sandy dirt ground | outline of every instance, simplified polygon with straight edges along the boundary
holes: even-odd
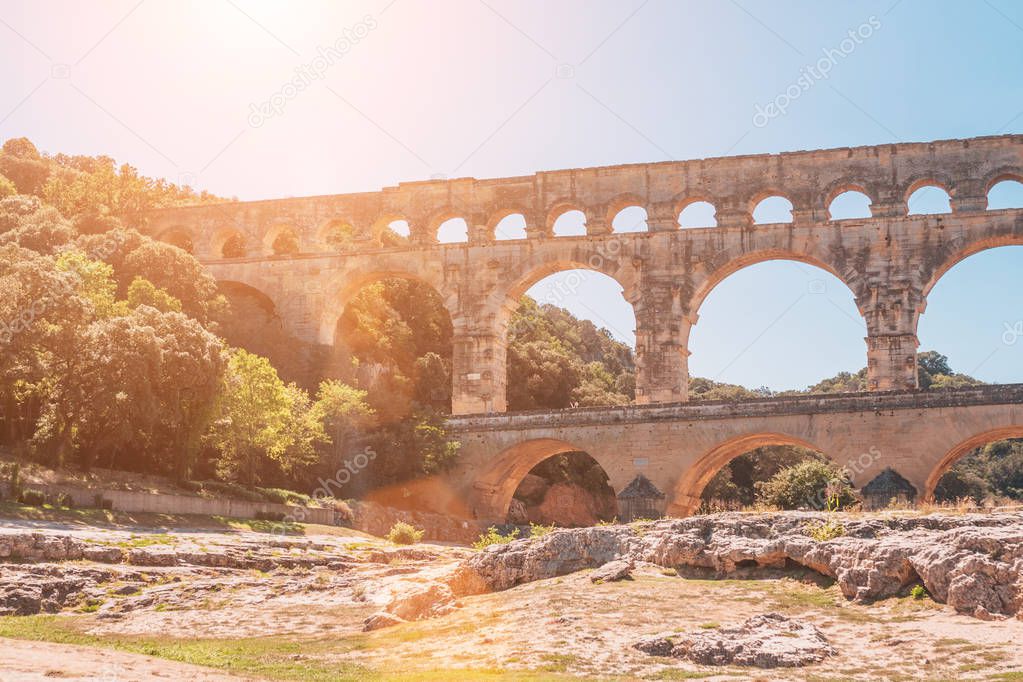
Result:
[[[176,567],[145,568],[139,590],[109,597],[94,613],[68,607],[56,618],[82,636],[116,639],[147,637],[170,641],[241,639],[263,642],[269,659],[296,660],[321,674],[356,668],[412,680],[428,672],[447,671],[442,679],[479,680],[485,670],[535,674],[528,679],[891,680],[954,680],[1023,679],[1023,621],[1015,619],[985,621],[959,614],[926,598],[900,597],[866,605],[848,602],[831,581],[811,572],[752,572],[719,579],[703,574],[680,574],[652,565],[639,565],[631,580],[593,585],[586,571],[523,585],[503,592],[463,598],[451,614],[363,633],[363,619],[380,608],[395,585],[425,579],[450,565],[470,550],[430,545],[417,545],[424,558],[389,556],[396,548],[381,541],[326,536],[307,538],[325,552],[346,555],[343,567],[303,567],[264,571]],[[800,669],[772,670],[709,667],[643,654],[631,645],[653,634],[705,631],[739,623],[752,615],[776,612],[817,625],[838,653],[824,662]],[[82,679],[139,680],[161,679],[238,680],[214,671],[104,649],[0,640],[0,680]],[[238,536],[190,533],[180,541],[198,545],[231,544]],[[137,567],[121,567],[127,573],[110,578],[111,589],[139,579]],[[76,529],[75,533],[123,540],[126,534],[94,529]]]
[[[190,680],[194,682],[239,682],[253,678],[232,676],[196,666],[191,666],[151,657],[88,647],[38,642],[31,642],[0,638],[0,682],[49,682],[53,680],[63,680],[71,682],[137,682]]]

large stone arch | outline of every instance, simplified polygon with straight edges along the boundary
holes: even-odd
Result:
[[[200,232],[191,226],[183,224],[174,224],[163,228],[158,232],[157,239],[162,242],[177,246],[192,254],[196,254],[199,250],[201,237]]]
[[[613,470],[609,461],[602,460],[602,455],[578,446],[568,441],[555,438],[535,438],[519,442],[506,448],[491,459],[474,476],[471,487],[473,499],[471,505],[477,518],[503,521],[507,515],[511,501],[519,485],[532,468],[550,457],[571,452],[585,452],[610,476]]]
[[[623,297],[632,304],[638,281],[636,270],[621,253],[605,256],[596,248],[591,254],[578,249],[570,253],[562,253],[535,255],[521,263],[517,269],[517,276],[503,287],[496,287],[487,304],[487,308],[493,311],[498,330],[505,338],[509,320],[517,307],[521,298],[529,288],[548,276],[570,270],[585,270],[609,277],[619,284],[623,289]]]
[[[1017,424],[985,430],[970,437],[958,443],[950,449],[930,471],[925,483],[921,499],[925,502],[933,502],[936,488],[941,478],[955,463],[975,449],[992,442],[1009,439],[1023,438],[1023,418]]]
[[[688,301],[688,309],[695,319],[702,304],[713,290],[724,281],[741,270],[762,263],[772,261],[794,261],[820,268],[843,282],[855,296],[859,295],[859,276],[851,272],[843,272],[826,258],[812,251],[803,251],[787,248],[763,248],[736,254],[722,253],[695,283]]]
[[[331,279],[323,289],[323,303],[320,316],[318,337],[321,344],[333,345],[337,323],[348,304],[357,293],[369,284],[390,278],[400,278],[418,282],[431,288],[441,298],[452,322],[458,317],[457,296],[445,288],[442,274],[439,269],[433,269],[427,266],[411,269],[404,267],[399,258],[388,259],[381,257],[377,266],[370,266],[344,271]]]
[[[261,286],[235,279],[217,279],[216,283],[218,290],[230,300],[233,293],[237,293],[252,296],[267,313],[272,316],[279,316],[278,302]]]
[[[971,241],[965,242],[958,238],[944,243],[942,248],[938,249],[929,274],[925,272],[924,286],[921,293],[923,304],[919,312],[922,313],[926,304],[926,298],[940,279],[954,267],[972,256],[987,250],[1008,246],[1023,246],[1023,220],[1018,220],[1013,228],[1000,230],[992,230],[990,235],[977,236]]]
[[[778,432],[763,432],[759,431],[734,437],[714,447],[696,460],[677,480],[667,508],[667,514],[673,516],[688,516],[694,514],[699,508],[703,490],[718,472],[733,459],[758,448],[773,445],[790,445],[802,447],[819,452],[824,452],[820,447],[801,435]]]

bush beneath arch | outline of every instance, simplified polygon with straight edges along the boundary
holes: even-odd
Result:
[[[757,499],[761,504],[786,510],[804,509],[823,510],[834,507],[840,509],[848,508],[857,502],[852,486],[844,472],[832,463],[810,458],[793,466],[784,468],[767,481],[757,482],[755,486]]]

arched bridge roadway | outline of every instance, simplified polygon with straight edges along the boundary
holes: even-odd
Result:
[[[803,446],[819,451],[847,470],[855,486],[860,488],[887,467],[895,470],[916,487],[919,499],[930,499],[943,472],[973,448],[995,440],[1023,437],[1023,383],[949,390],[800,396],[735,403],[717,402],[575,409],[552,412],[457,416],[449,420],[450,428],[463,447],[458,468],[445,477],[453,502],[468,502],[469,514],[480,519],[504,521],[516,488],[530,469],[545,459],[564,452],[584,451],[596,460],[606,472],[617,494],[638,474],[644,474],[666,495],[665,512],[683,517],[696,511],[703,488],[728,461],[757,447],[782,444]]]

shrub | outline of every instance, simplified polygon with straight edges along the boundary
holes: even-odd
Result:
[[[519,537],[519,529],[515,528],[506,535],[502,535],[496,527],[490,526],[486,533],[480,535],[478,539],[472,545],[474,549],[480,550],[493,545],[508,544]]]
[[[540,524],[530,523],[530,537],[541,537],[553,532],[556,526],[553,524],[545,526]]]
[[[57,495],[55,501],[56,506],[60,507],[69,508],[74,508],[74,501],[72,497],[69,493],[63,492]]]
[[[45,495],[42,490],[34,489],[26,489],[20,493],[18,499],[19,503],[31,506],[41,506],[45,504]]]
[[[829,518],[823,522],[809,523],[805,528],[806,534],[810,537],[819,542],[825,542],[843,536],[845,532],[844,526],[839,522],[833,518]]]
[[[201,493],[205,496],[223,496],[247,501],[260,503],[268,501],[262,494],[235,483],[223,481],[211,481],[200,481]]]
[[[924,599],[927,595],[926,589],[921,585],[914,585],[910,591],[910,595],[913,599],[918,600]]]
[[[808,508],[813,509],[825,509],[833,502],[837,501],[835,508],[845,508],[856,502],[851,484],[845,474],[833,464],[817,460],[805,460],[795,465],[782,469],[766,482],[757,482],[756,487],[757,502],[769,506],[787,510]]]
[[[410,524],[398,521],[394,524],[387,535],[387,539],[394,544],[403,545],[408,545],[415,544],[421,541],[425,533],[423,529],[418,529]]]
[[[292,504],[300,506],[309,506],[313,500],[310,496],[285,489],[277,488],[262,488],[258,487],[254,490],[263,497],[267,501],[282,504]]]
[[[334,520],[336,524],[340,525],[353,523],[355,519],[354,513],[351,507],[346,501],[340,500],[325,500],[330,503],[334,513]]]

